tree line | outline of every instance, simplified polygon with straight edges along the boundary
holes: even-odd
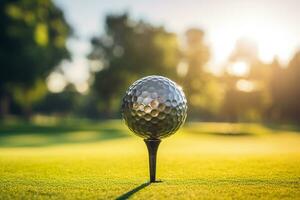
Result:
[[[282,66],[276,57],[271,64],[262,62],[259,58],[256,44],[249,39],[241,39],[236,42],[235,48],[224,67],[224,71],[217,75],[210,72],[206,67],[211,58],[211,49],[205,42],[205,32],[197,28],[190,28],[185,33],[183,41],[174,33],[167,31],[163,26],[156,26],[144,21],[132,19],[128,14],[108,15],[105,22],[104,33],[91,38],[92,51],[87,55],[90,65],[85,67],[96,69],[91,71],[90,89],[88,94],[80,94],[70,85],[62,93],[50,93],[46,87],[46,79],[62,60],[71,58],[70,53],[66,47],[66,40],[72,36],[72,29],[65,19],[62,11],[49,0],[32,2],[23,0],[14,1],[4,0],[0,4],[1,13],[0,22],[1,31],[0,36],[1,43],[0,52],[0,102],[1,116],[5,117],[8,113],[29,117],[33,113],[68,115],[96,118],[110,118],[119,117],[119,110],[122,97],[125,91],[132,82],[144,76],[156,74],[166,76],[179,83],[183,88],[187,97],[189,109],[189,118],[199,120],[254,121],[300,121],[300,91],[297,87],[300,83],[300,52],[296,52],[287,66]],[[244,74],[236,74],[231,72],[231,67],[237,63],[246,63],[249,67],[249,71]]]

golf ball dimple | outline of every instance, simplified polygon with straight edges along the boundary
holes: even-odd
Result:
[[[187,102],[184,94],[181,88],[175,83],[166,77],[158,76],[147,76],[133,83],[126,92],[122,104],[122,115],[127,126],[137,135],[146,139],[158,139],[163,138],[175,133],[185,121],[187,114]]]

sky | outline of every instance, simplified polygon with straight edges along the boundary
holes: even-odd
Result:
[[[293,55],[296,50],[300,49],[300,0],[246,0],[183,0],[120,0],[116,1],[110,0],[55,0],[56,5],[64,10],[66,19],[74,29],[76,37],[68,41],[68,47],[73,55],[73,60],[71,63],[63,62],[63,68],[66,73],[67,80],[76,84],[79,91],[84,91],[89,87],[86,83],[89,76],[86,57],[91,47],[89,42],[91,37],[103,33],[105,15],[112,13],[120,14],[127,11],[133,19],[142,19],[156,25],[163,25],[169,31],[176,32],[179,36],[183,36],[185,31],[189,28],[194,27],[204,29],[206,42],[211,49],[212,57],[208,65],[211,71],[216,72],[220,71],[222,66],[232,51],[234,47],[236,40],[242,37],[247,37],[252,39],[257,42],[258,46],[260,59],[266,62],[271,62],[276,54],[282,64],[286,64]]]

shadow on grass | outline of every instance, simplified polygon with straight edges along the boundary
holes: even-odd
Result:
[[[247,136],[254,136],[254,134],[246,132],[228,132],[224,133],[220,132],[209,132],[205,134],[220,136],[232,137]]]
[[[144,183],[127,192],[116,198],[115,200],[125,200],[127,199],[137,192],[150,185],[152,183],[148,182],[146,183]]]
[[[186,130],[191,133],[197,134],[208,135],[223,136],[227,137],[227,136],[231,137],[252,136],[256,136],[268,134],[273,134],[287,132],[300,132],[300,126],[295,124],[263,123],[246,123],[248,122],[235,123],[219,122],[221,123],[209,122],[198,123],[196,122],[191,122],[193,123],[189,123],[186,127]]]
[[[126,130],[120,127],[118,124],[122,122],[116,122],[112,124],[97,123],[93,124],[89,123],[84,125],[82,124],[59,124],[51,126],[45,126],[30,124],[6,125],[0,127],[0,147],[36,147],[49,146],[70,143],[87,143],[94,142],[103,141],[121,138],[130,136],[129,135]]]
[[[226,137],[235,137],[252,136],[256,136],[256,134],[251,132],[241,131],[211,131],[192,130],[189,131],[189,132],[194,134],[205,135],[219,136]]]
[[[265,125],[265,126],[274,131],[278,132],[285,131],[300,132],[300,126],[295,124],[278,124],[272,123],[268,123],[266,124]]]

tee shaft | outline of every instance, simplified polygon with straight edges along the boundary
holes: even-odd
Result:
[[[149,160],[149,166],[150,178],[150,182],[155,182],[156,180],[156,160],[158,147],[161,141],[160,139],[144,139],[144,141],[146,144],[148,150]]]

